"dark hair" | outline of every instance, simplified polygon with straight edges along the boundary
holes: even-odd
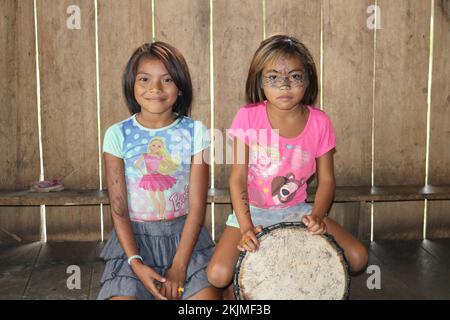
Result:
[[[123,81],[124,94],[129,110],[133,114],[140,112],[141,108],[136,99],[134,93],[137,69],[140,61],[143,57],[159,59],[167,69],[175,84],[182,94],[178,96],[173,108],[174,112],[178,113],[178,117],[182,117],[188,115],[191,107],[193,93],[190,75],[186,61],[180,52],[172,46],[159,40],[158,42],[146,43],[135,50],[128,62],[124,72]]]
[[[313,105],[317,99],[318,91],[318,80],[316,68],[313,57],[307,48],[296,38],[285,35],[274,35],[261,42],[261,43],[254,55],[250,66],[246,83],[246,95],[247,103],[255,103],[266,100],[262,84],[262,71],[267,64],[275,61],[282,56],[296,56],[301,60],[308,78],[306,91],[301,103],[308,105]]]

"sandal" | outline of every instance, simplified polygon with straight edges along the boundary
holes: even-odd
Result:
[[[59,181],[55,179],[56,180],[47,180],[35,182],[31,187],[30,190],[32,192],[52,192],[61,191],[65,188],[64,187]]]

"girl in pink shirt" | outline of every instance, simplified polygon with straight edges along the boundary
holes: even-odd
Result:
[[[290,221],[302,221],[312,234],[322,234],[326,232],[332,235],[343,249],[351,271],[356,272],[365,268],[369,255],[363,244],[326,215],[332,202],[336,184],[333,166],[333,150],[336,145],[336,136],[331,120],[325,112],[313,106],[318,94],[318,84],[316,68],[312,57],[307,48],[295,38],[282,35],[277,35],[264,40],[256,52],[251,63],[246,85],[246,97],[249,104],[240,108],[227,135],[233,140],[233,162],[229,181],[231,198],[234,211],[227,220],[227,224],[208,267],[208,281],[217,287],[231,289],[234,268],[240,251],[254,252],[260,247],[256,235],[262,228],[276,223]],[[307,195],[307,181],[318,171],[318,186],[313,205],[306,203]]]

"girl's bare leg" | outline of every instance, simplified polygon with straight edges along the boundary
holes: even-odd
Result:
[[[214,286],[218,288],[226,288],[225,298],[231,298],[235,297],[229,293],[233,293],[233,287],[232,283],[234,272],[234,268],[240,253],[240,251],[236,248],[241,238],[241,234],[240,229],[233,227],[226,227],[220,238],[215,250],[214,254],[209,264],[207,269],[208,281]]]
[[[132,296],[115,296],[113,297],[112,297],[108,300],[137,300],[137,298]]]
[[[213,287],[208,287],[203,289],[186,300],[222,300],[222,297],[221,290],[217,288]]]
[[[324,220],[327,228],[327,232],[333,236],[337,242],[342,248],[345,256],[349,265],[350,271],[354,273],[358,272],[366,268],[368,260],[368,254],[367,250],[363,244],[356,238],[348,232],[332,219],[326,217]]]

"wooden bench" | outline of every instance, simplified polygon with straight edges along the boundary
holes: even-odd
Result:
[[[442,185],[440,186],[381,186],[377,187],[363,186],[341,186],[336,188],[333,203],[349,203],[345,210],[340,213],[340,222],[345,228],[356,236],[366,240],[370,238],[371,201],[377,202],[396,201],[439,200],[450,200],[450,185]],[[40,193],[34,193],[27,191],[0,191],[0,206],[37,206],[41,205],[52,206],[70,206],[109,205],[109,201],[107,190],[65,190],[60,192]],[[231,205],[230,195],[228,189],[209,189],[207,200],[208,204],[227,205]],[[307,202],[314,202],[316,188],[308,188],[308,195]],[[15,235],[3,230],[5,232],[16,239]]]
[[[446,200],[450,199],[450,185],[443,186],[382,186],[378,187],[362,186],[341,186],[336,188],[334,202],[359,202],[382,201],[405,201],[422,200],[426,199],[431,200]],[[98,205],[100,204],[109,205],[109,201],[107,190],[65,190],[60,192],[40,193],[35,193],[27,191],[0,191],[0,206],[34,206],[45,205],[49,206],[80,205]],[[230,194],[228,189],[209,189],[207,203],[227,204],[231,204]],[[308,197],[307,202],[314,202],[315,188],[308,188]]]

